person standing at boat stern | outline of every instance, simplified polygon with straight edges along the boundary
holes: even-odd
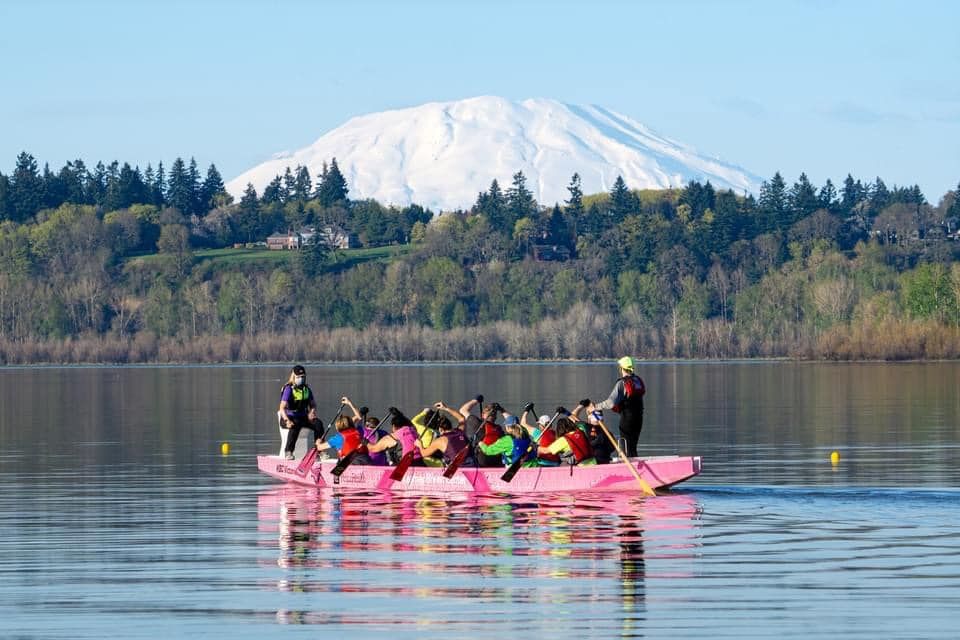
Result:
[[[617,361],[620,375],[609,397],[602,402],[591,406],[589,411],[609,409],[620,414],[620,423],[619,427],[620,435],[626,440],[626,456],[631,457],[638,457],[637,444],[643,425],[645,385],[643,380],[634,373],[634,362],[632,357],[626,355]]]
[[[294,459],[294,450],[301,429],[307,428],[319,433],[316,401],[312,391],[305,381],[305,368],[301,365],[295,365],[292,369],[287,383],[282,388],[278,413],[281,417],[282,426],[288,430],[284,450],[286,459],[290,460]]]

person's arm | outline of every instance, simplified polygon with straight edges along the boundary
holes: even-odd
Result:
[[[306,387],[309,389],[308,408],[308,413],[307,417],[310,422],[314,422],[318,419],[317,412],[317,406],[315,398],[315,395],[309,387]]]
[[[538,446],[538,455],[548,454],[559,455],[572,452],[572,450],[569,443],[565,437],[559,438],[550,445],[546,447],[542,446]]]
[[[420,450],[422,457],[426,458],[432,455],[438,451],[442,453],[445,449],[447,442],[447,436],[440,436],[435,439],[427,446],[421,447],[420,442],[416,441],[415,446]]]
[[[356,425],[362,418],[360,414],[357,409],[352,402],[348,397],[345,396],[341,398],[341,403],[351,410],[353,414],[353,420]]]
[[[506,454],[512,452],[514,447],[514,439],[507,434],[488,446],[481,441],[478,445],[478,447],[484,454],[489,455]]]
[[[388,434],[382,437],[374,443],[368,445],[368,453],[378,453],[392,447],[396,446],[398,442],[392,435]]]
[[[471,399],[466,402],[460,407],[459,412],[461,414],[465,417],[469,415],[472,409],[483,401],[483,395],[479,395],[472,399]]]
[[[593,404],[589,411],[611,409],[622,404],[626,398],[623,381],[622,380],[618,380],[609,397],[605,400],[598,404]]]
[[[314,444],[317,450],[321,452],[328,449],[333,449],[339,452],[342,448],[344,443],[344,439],[342,435],[338,433],[336,433],[325,442],[318,437]]]
[[[288,403],[291,397],[292,393],[291,387],[288,385],[284,385],[282,392],[278,412],[282,417],[288,428],[293,426],[293,422],[290,418],[288,412]]]
[[[434,404],[434,409],[438,411],[443,411],[450,415],[454,420],[455,423],[459,424],[465,422],[465,415],[460,411],[446,405],[442,402],[438,402]]]

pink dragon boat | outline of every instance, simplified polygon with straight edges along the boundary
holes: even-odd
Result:
[[[643,479],[654,489],[670,487],[699,474],[701,470],[701,456],[663,456],[630,459],[628,463],[618,462],[603,465],[520,468],[509,483],[502,480],[505,468],[460,467],[450,479],[444,476],[442,467],[409,467],[401,480],[394,481],[391,477],[395,467],[350,465],[337,479],[331,472],[336,464],[335,460],[318,461],[302,477],[297,471],[300,462],[275,455],[262,455],[257,457],[259,471],[283,481],[312,487],[327,488],[335,487],[353,490],[413,492],[424,494],[449,493],[501,493],[510,494],[577,493],[589,491],[640,491],[639,483],[627,465],[633,465]]]

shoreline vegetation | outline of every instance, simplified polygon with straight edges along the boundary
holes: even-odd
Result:
[[[641,327],[582,305],[562,317],[526,326],[507,321],[480,326],[440,330],[421,325],[368,327],[364,329],[339,328],[299,333],[267,333],[252,335],[206,335],[188,339],[143,332],[122,339],[116,336],[83,336],[41,341],[35,340],[14,341],[0,338],[0,363],[9,366],[71,364],[236,364],[278,362],[309,362],[340,363],[576,361],[614,359],[625,353],[644,360],[705,360],[782,359],[802,361],[883,361],[960,359],[960,330],[931,321],[906,321],[893,318],[846,327],[835,327],[813,335],[796,326],[789,341],[765,342],[739,339],[731,323],[704,321],[693,330],[676,335],[668,328]]]
[[[819,189],[802,173],[791,186],[778,172],[753,197],[692,180],[682,188],[634,191],[619,176],[607,193],[583,194],[579,174],[572,175],[564,203],[538,203],[520,171],[504,189],[495,178],[468,210],[433,212],[413,203],[403,208],[348,197],[348,186],[334,159],[315,177],[302,165],[277,176],[260,193],[250,184],[236,203],[212,164],[203,177],[194,160],[144,170],[115,162],[89,167],[79,159],[55,171],[23,152],[12,175],[0,175],[0,365],[309,362],[371,362],[600,360],[629,355],[645,359],[943,360],[960,358],[960,185],[931,204],[917,186],[888,186],[878,177],[866,183],[849,175],[836,187],[829,178]]]

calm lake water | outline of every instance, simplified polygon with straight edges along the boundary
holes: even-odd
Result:
[[[646,424],[640,441],[643,454],[700,454],[704,474],[653,500],[630,494],[537,497],[341,495],[285,486],[257,473],[255,455],[279,448],[273,415],[288,366],[226,367],[0,368],[0,638],[312,637],[423,638],[590,637],[709,638],[958,638],[960,589],[960,364],[647,363],[639,371],[648,385]],[[532,400],[541,412],[608,394],[616,374],[611,364],[546,365],[308,366],[308,378],[327,421],[345,393],[380,415],[392,404],[410,413],[439,399],[456,405],[479,393],[516,411]]]

